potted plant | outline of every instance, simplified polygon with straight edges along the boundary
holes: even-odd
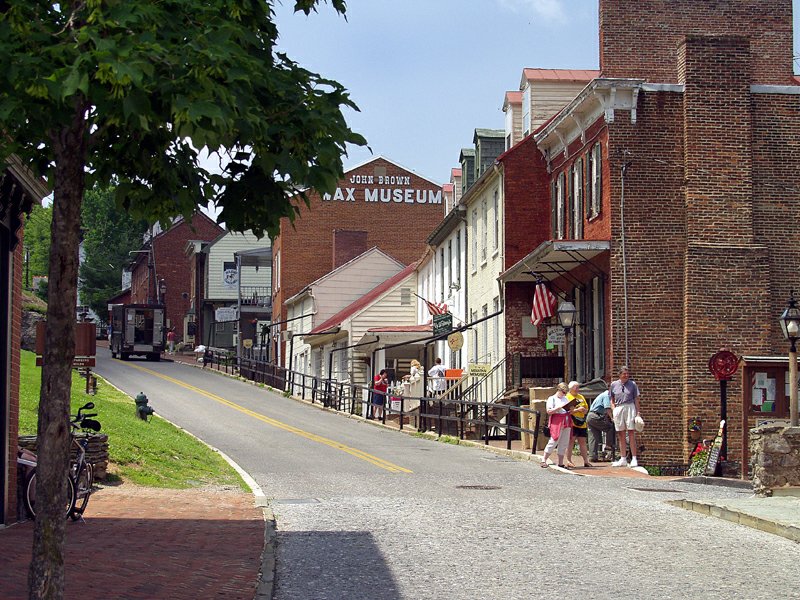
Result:
[[[692,417],[689,421],[688,429],[690,442],[695,443],[700,441],[702,437],[702,420],[696,417]]]

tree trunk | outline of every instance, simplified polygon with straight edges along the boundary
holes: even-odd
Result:
[[[67,497],[66,480],[69,462],[69,422],[72,361],[75,349],[74,326],[76,319],[78,258],[81,205],[85,186],[84,171],[86,160],[85,100],[77,101],[72,123],[58,131],[52,132],[55,162],[55,176],[49,271],[49,296],[38,422],[38,455],[35,522],[32,559],[29,572],[29,598],[62,598],[64,587],[63,550],[66,525],[65,508]]]

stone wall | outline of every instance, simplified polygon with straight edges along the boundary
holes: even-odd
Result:
[[[22,311],[21,340],[21,348],[30,351],[35,351],[36,333],[36,326],[38,322],[44,320],[45,316],[39,313],[31,311]]]
[[[750,458],[753,476],[753,484],[755,492],[762,495],[772,495],[772,489],[787,486],[800,486],[800,427],[791,427],[780,425],[764,425],[751,430],[749,438]]]
[[[89,438],[89,443],[86,452],[86,461],[92,464],[94,469],[94,476],[95,480],[100,480],[104,479],[106,475],[109,457],[108,450],[108,434],[79,434],[79,437],[85,435]],[[18,442],[19,447],[29,450],[35,453],[37,450],[37,440],[36,436],[20,436]],[[76,459],[77,451],[74,446],[71,446],[71,457]]]

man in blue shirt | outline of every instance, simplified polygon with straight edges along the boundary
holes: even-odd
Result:
[[[606,439],[609,446],[613,443],[614,427],[612,419],[612,415],[609,391],[607,390],[596,397],[592,403],[587,418],[590,460],[593,462],[599,461],[599,457],[602,451],[602,433],[606,432]]]

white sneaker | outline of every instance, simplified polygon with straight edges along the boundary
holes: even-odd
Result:
[[[616,461],[612,462],[611,467],[623,467],[627,466],[627,461],[625,457],[622,457]]]
[[[629,466],[632,468],[639,467],[637,457],[632,457],[632,459]]]

